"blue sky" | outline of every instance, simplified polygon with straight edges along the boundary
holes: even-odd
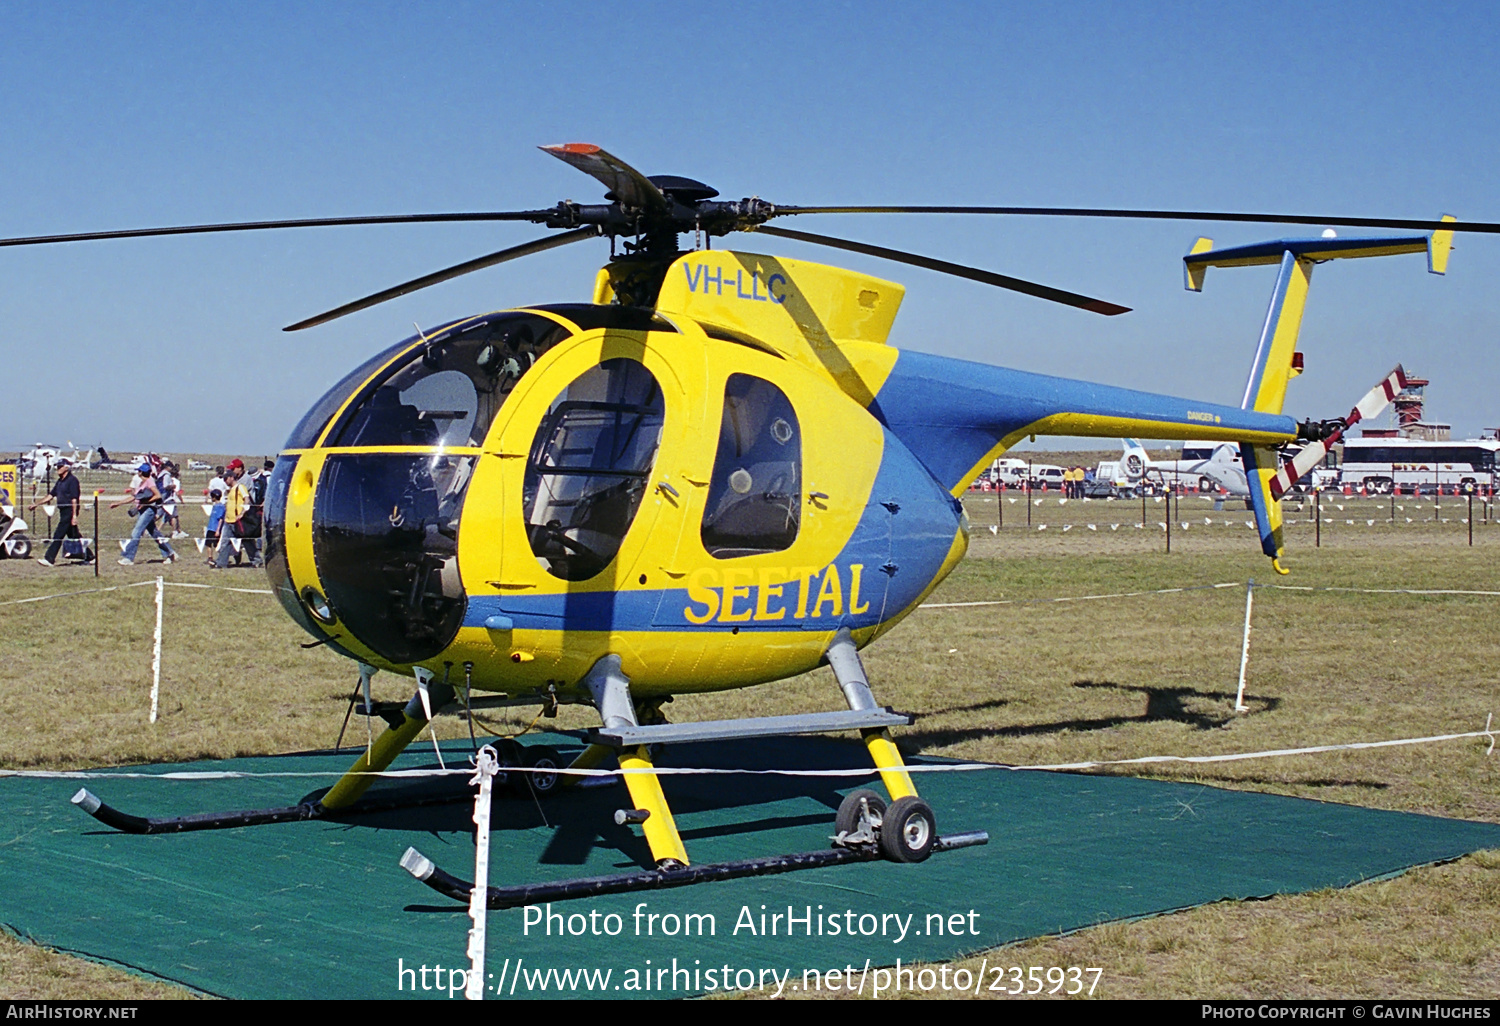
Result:
[[[662,4],[7,4],[0,7],[0,236],[216,221],[547,206],[563,198],[598,201],[599,188],[534,146],[562,141],[595,141],[649,173],[679,173],[710,182],[729,198],[755,194],[779,203],[971,203],[1193,208],[1497,220],[1497,16],[1484,4]],[[322,229],[0,250],[0,321],[8,370],[0,406],[0,446],[67,439],[125,449],[273,452],[302,412],[340,374],[419,324],[524,303],[586,299],[605,244],[581,245],[485,271],[294,336],[281,325],[421,273],[537,236],[535,226],[506,224]],[[1275,272],[1270,268],[1211,272],[1203,295],[1182,290],[1180,256],[1198,233],[1229,244],[1318,230],[1181,223],[847,216],[798,219],[795,226],[965,262],[1120,302],[1136,312],[1109,319],[918,270],[760,238],[736,246],[844,264],[903,282],[909,291],[892,340],[901,347],[1223,402],[1237,403]],[[1419,256],[1320,266],[1302,333],[1309,371],[1292,386],[1288,413],[1340,415],[1397,361],[1431,378],[1429,414],[1468,436],[1500,422],[1493,281],[1500,280],[1500,237],[1460,237],[1447,278],[1429,277]]]

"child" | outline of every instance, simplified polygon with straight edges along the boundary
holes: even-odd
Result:
[[[204,542],[201,551],[207,551],[210,555],[206,561],[211,565],[214,561],[213,554],[217,549],[219,543],[225,512],[225,506],[221,491],[217,488],[209,490],[209,499],[213,504],[205,531]]]

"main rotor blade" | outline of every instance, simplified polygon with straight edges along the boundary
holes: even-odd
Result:
[[[906,252],[831,237],[762,225],[749,230],[770,235],[842,249],[942,272],[1109,316],[1130,312],[1130,308],[1005,275]]]
[[[20,246],[85,241],[290,228],[302,228],[356,225],[507,221],[530,221],[543,224],[551,211],[505,211],[489,212],[356,216],[350,217],[249,222],[180,226],[0,239],[0,247]]]
[[[520,245],[467,261],[384,290],[288,326],[282,330],[290,332],[316,326],[438,283],[501,263],[542,252],[585,239],[595,237],[601,232],[597,226],[590,226]]]
[[[665,211],[669,205],[663,193],[645,175],[596,145],[584,143],[571,143],[538,147],[606,185],[613,198],[625,206],[651,211]]]
[[[774,216],[801,214],[892,213],[986,215],[1013,215],[1147,219],[1296,224],[1399,229],[1404,230],[1500,233],[1500,223],[1378,218],[1361,218],[1309,215],[1094,208],[968,206],[787,206],[777,205]]]

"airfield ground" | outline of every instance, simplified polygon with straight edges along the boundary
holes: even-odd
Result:
[[[1002,497],[1005,527],[996,533],[996,495],[970,495],[973,540],[968,557],[929,604],[1007,600],[1014,604],[919,609],[865,655],[878,699],[920,717],[898,740],[907,751],[1029,765],[1172,754],[1220,754],[1475,731],[1500,707],[1498,597],[1261,589],[1256,594],[1245,716],[1233,713],[1245,597],[1244,587],[1060,603],[1037,600],[1246,581],[1319,587],[1500,591],[1500,525],[1477,523],[1470,548],[1465,503],[1404,498],[1392,524],[1389,500],[1326,498],[1321,549],[1304,511],[1289,510],[1289,578],[1274,578],[1238,508],[1215,513],[1205,499],[1185,498],[1176,517],[1170,555],[1164,554],[1164,504],[1148,502],[1144,529],[1139,502],[1059,502],[1050,492],[1025,527],[1025,505]],[[0,656],[12,698],[0,767],[73,768],[300,750],[331,745],[354,683],[346,663],[324,650],[302,651],[300,633],[267,595],[168,588],[160,723],[147,723],[154,607],[149,587],[6,607]],[[1500,850],[1343,890],[1211,906],[1004,948],[1005,964],[1102,966],[1098,997],[1493,997],[1500,992]],[[1500,755],[1486,757],[1482,738],[1436,744],[1198,766],[1106,769],[1381,808],[1500,822]],[[183,991],[0,936],[0,998],[161,997]],[[0,563],[0,601],[154,579],[263,589],[258,571],[204,569],[190,542],[179,542],[183,562],[118,567],[109,542],[101,581],[85,568],[46,570],[32,561]],[[667,709],[676,721],[834,708],[838,693],[827,671],[743,692],[681,698]],[[406,698],[399,680],[377,676],[377,698]],[[557,726],[585,726],[587,710],[564,710]],[[129,524],[120,512],[104,519],[106,536]],[[455,737],[467,729],[450,717],[441,730]],[[203,518],[194,512],[185,525],[199,533]]]

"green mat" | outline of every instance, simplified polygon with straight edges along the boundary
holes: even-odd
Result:
[[[856,987],[866,967],[948,960],[1015,940],[1215,901],[1340,886],[1500,845],[1500,826],[1139,779],[1001,771],[922,774],[917,785],[937,811],[940,833],[987,829],[990,845],[936,855],[920,866],[872,863],[562,903],[531,915],[520,909],[489,914],[489,987],[505,996],[683,996],[763,983],[768,993],[821,979],[824,986]],[[466,959],[467,912],[415,881],[396,864],[410,844],[462,879],[472,877],[472,807],[464,803],[369,815],[349,823],[299,823],[177,835],[129,836],[112,832],[67,803],[79,781],[2,778],[0,782],[0,921],[25,938],[224,996],[248,998],[446,997]],[[690,854],[698,863],[826,848],[840,794],[863,782],[844,778],[678,776],[664,783]],[[627,802],[622,786],[565,793],[542,804],[511,797],[496,800],[491,884],[595,875],[645,867],[649,853],[635,828],[615,826],[611,813]],[[88,788],[122,811],[144,815],[285,805],[332,779],[284,777],[213,781],[89,780]],[[865,766],[863,747],[835,740],[811,738],[670,747],[663,765],[815,769]],[[339,771],[351,760],[348,751],[149,768],[262,772]],[[414,746],[399,766],[431,764],[433,755]],[[468,746],[448,745],[444,752],[462,761]],[[561,748],[576,747],[568,738],[544,737]]]

